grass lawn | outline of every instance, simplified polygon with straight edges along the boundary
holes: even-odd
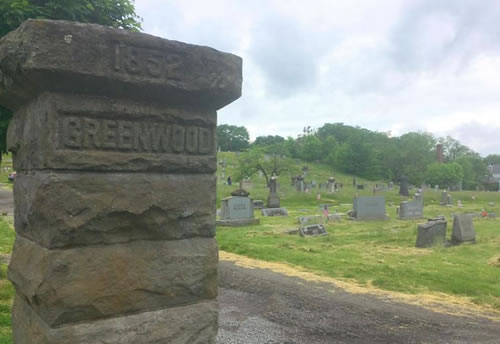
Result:
[[[14,293],[14,288],[8,280],[7,277],[7,257],[11,252],[15,237],[15,234],[12,225],[12,217],[0,217],[0,344],[8,344],[12,343],[11,332],[11,310]]]
[[[474,219],[477,236],[477,244],[447,248],[415,249],[417,223],[423,220],[402,221],[395,218],[395,207],[402,199],[397,193],[397,189],[384,193],[387,203],[392,202],[394,206],[386,208],[391,220],[359,222],[346,221],[326,224],[329,236],[306,239],[281,233],[287,229],[297,228],[297,216],[319,214],[319,204],[326,203],[331,205],[331,209],[344,213],[351,209],[352,199],[356,194],[371,195],[371,185],[364,191],[356,191],[352,186],[352,177],[337,172],[324,165],[307,163],[311,171],[305,180],[325,183],[328,177],[334,176],[346,186],[341,192],[334,194],[321,193],[321,199],[317,201],[317,188],[309,193],[297,193],[290,184],[290,175],[282,175],[279,179],[282,206],[288,209],[290,217],[261,217],[261,225],[235,228],[223,227],[217,228],[219,249],[263,260],[289,263],[325,275],[383,289],[413,294],[438,292],[466,297],[479,305],[500,310],[500,206],[500,193],[486,192],[475,192],[476,200],[472,200],[472,192],[452,193],[454,204],[459,198],[466,207],[462,209],[439,206],[440,191],[427,190],[424,194],[425,205],[424,215],[428,217],[443,214],[450,221],[448,225],[448,238],[451,231],[451,213],[456,212],[479,211],[483,209],[497,212],[499,219]],[[15,236],[12,225],[12,217],[0,217],[0,344],[12,343],[10,315],[14,290],[7,278],[7,257],[11,252]],[[256,176],[243,185],[254,199],[266,199],[268,191],[263,178]],[[227,160],[226,177],[232,174],[237,163],[235,154],[222,153],[218,156]],[[222,179],[218,178],[217,203],[237,187],[224,185]],[[0,177],[6,179],[8,170],[1,170]],[[358,183],[374,184],[361,178],[357,178]],[[260,218],[260,212],[256,211],[256,216]],[[298,161],[299,166],[306,165]]]
[[[288,209],[290,217],[261,217],[259,211],[254,212],[261,221],[261,225],[235,228],[217,227],[217,239],[221,250],[231,252],[266,261],[284,262],[336,278],[349,280],[364,285],[371,285],[382,289],[413,294],[442,293],[466,297],[479,305],[500,310],[500,194],[495,192],[451,192],[454,204],[460,199],[465,208],[439,206],[440,193],[430,189],[424,192],[424,216],[445,215],[448,221],[448,239],[451,235],[452,213],[461,212],[495,211],[499,215],[499,219],[475,219],[474,224],[477,235],[477,244],[445,248],[419,249],[415,248],[417,224],[426,220],[396,220],[396,207],[402,199],[398,194],[398,187],[384,193],[377,193],[393,203],[393,207],[387,206],[387,212],[391,219],[387,221],[351,221],[345,220],[340,223],[330,223],[326,225],[329,235],[325,237],[307,238],[283,234],[283,230],[297,228],[298,216],[320,214],[319,204],[327,203],[332,205],[331,209],[345,214],[352,206],[352,199],[357,193],[361,195],[373,195],[371,186],[376,182],[357,181],[370,184],[367,190],[359,192],[352,187],[352,177],[333,172],[323,165],[308,163],[311,173],[305,180],[325,183],[330,174],[344,182],[345,188],[336,194],[321,193],[321,201],[316,199],[319,190],[315,189],[310,193],[297,193],[290,184],[289,176],[280,176],[281,206]],[[265,200],[268,192],[263,178],[256,177],[244,185],[252,198]],[[235,187],[226,186],[218,179],[218,200],[228,196]],[[236,158],[229,153],[225,153],[229,164],[225,174]],[[476,195],[476,200],[472,200],[472,194]]]

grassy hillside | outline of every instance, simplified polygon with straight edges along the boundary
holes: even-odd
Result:
[[[474,224],[477,235],[477,244],[445,248],[419,249],[415,248],[417,224],[426,220],[396,220],[396,207],[400,201],[408,198],[398,196],[399,189],[396,185],[392,191],[377,193],[395,204],[386,201],[389,221],[352,221],[344,220],[340,223],[326,223],[329,236],[308,239],[284,234],[285,230],[298,227],[297,220],[298,216],[320,214],[319,203],[333,204],[331,211],[346,212],[351,209],[353,197],[358,193],[362,195],[373,195],[371,183],[357,177],[359,183],[366,183],[370,185],[366,190],[359,192],[352,187],[352,177],[336,172],[321,164],[307,163],[309,171],[306,181],[326,182],[327,178],[333,175],[346,186],[339,193],[329,194],[322,192],[320,202],[316,198],[318,190],[314,188],[311,193],[298,193],[290,184],[289,175],[279,176],[281,205],[289,210],[290,217],[261,217],[259,211],[254,212],[261,221],[261,225],[235,228],[221,227],[216,230],[220,249],[263,260],[285,262],[336,278],[345,279],[364,285],[370,285],[383,289],[415,294],[442,293],[464,297],[480,305],[500,310],[500,219],[475,219]],[[452,214],[456,212],[477,212],[483,209],[497,212],[500,218],[500,192],[452,192],[454,205],[460,198],[465,208],[443,207],[438,204],[442,193],[432,190],[424,190],[424,216],[445,215],[448,221],[448,239],[451,235]],[[255,176],[244,187],[250,191],[253,198],[265,200],[268,193],[264,178]],[[221,153],[219,157],[227,160],[226,177],[238,163],[235,153]],[[217,194],[219,199],[229,196],[230,191],[237,188],[223,185],[223,181],[219,179]],[[472,200],[473,193],[477,199]]]

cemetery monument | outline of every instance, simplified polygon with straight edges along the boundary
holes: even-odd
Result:
[[[218,322],[217,289],[218,250],[215,239],[216,159],[216,111],[241,96],[242,61],[239,57],[209,48],[172,41],[144,34],[90,24],[45,20],[27,20],[17,30],[0,39],[0,104],[15,112],[8,131],[8,145],[17,174],[14,186],[16,239],[8,274],[16,290],[12,323],[14,344],[146,344],[161,343],[194,344],[215,343]]]

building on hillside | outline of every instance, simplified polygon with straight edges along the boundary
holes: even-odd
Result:
[[[487,183],[489,187],[487,188],[490,190],[494,189],[492,190],[500,191],[500,164],[497,164],[493,165],[489,165],[488,170],[489,170],[489,174]]]

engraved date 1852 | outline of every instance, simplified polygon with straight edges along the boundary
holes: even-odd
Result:
[[[114,70],[117,71],[139,76],[144,76],[154,78],[160,78],[172,80],[178,80],[180,75],[179,67],[182,65],[182,57],[178,54],[165,52],[151,49],[128,46],[122,43],[117,43],[115,46],[114,57]]]

